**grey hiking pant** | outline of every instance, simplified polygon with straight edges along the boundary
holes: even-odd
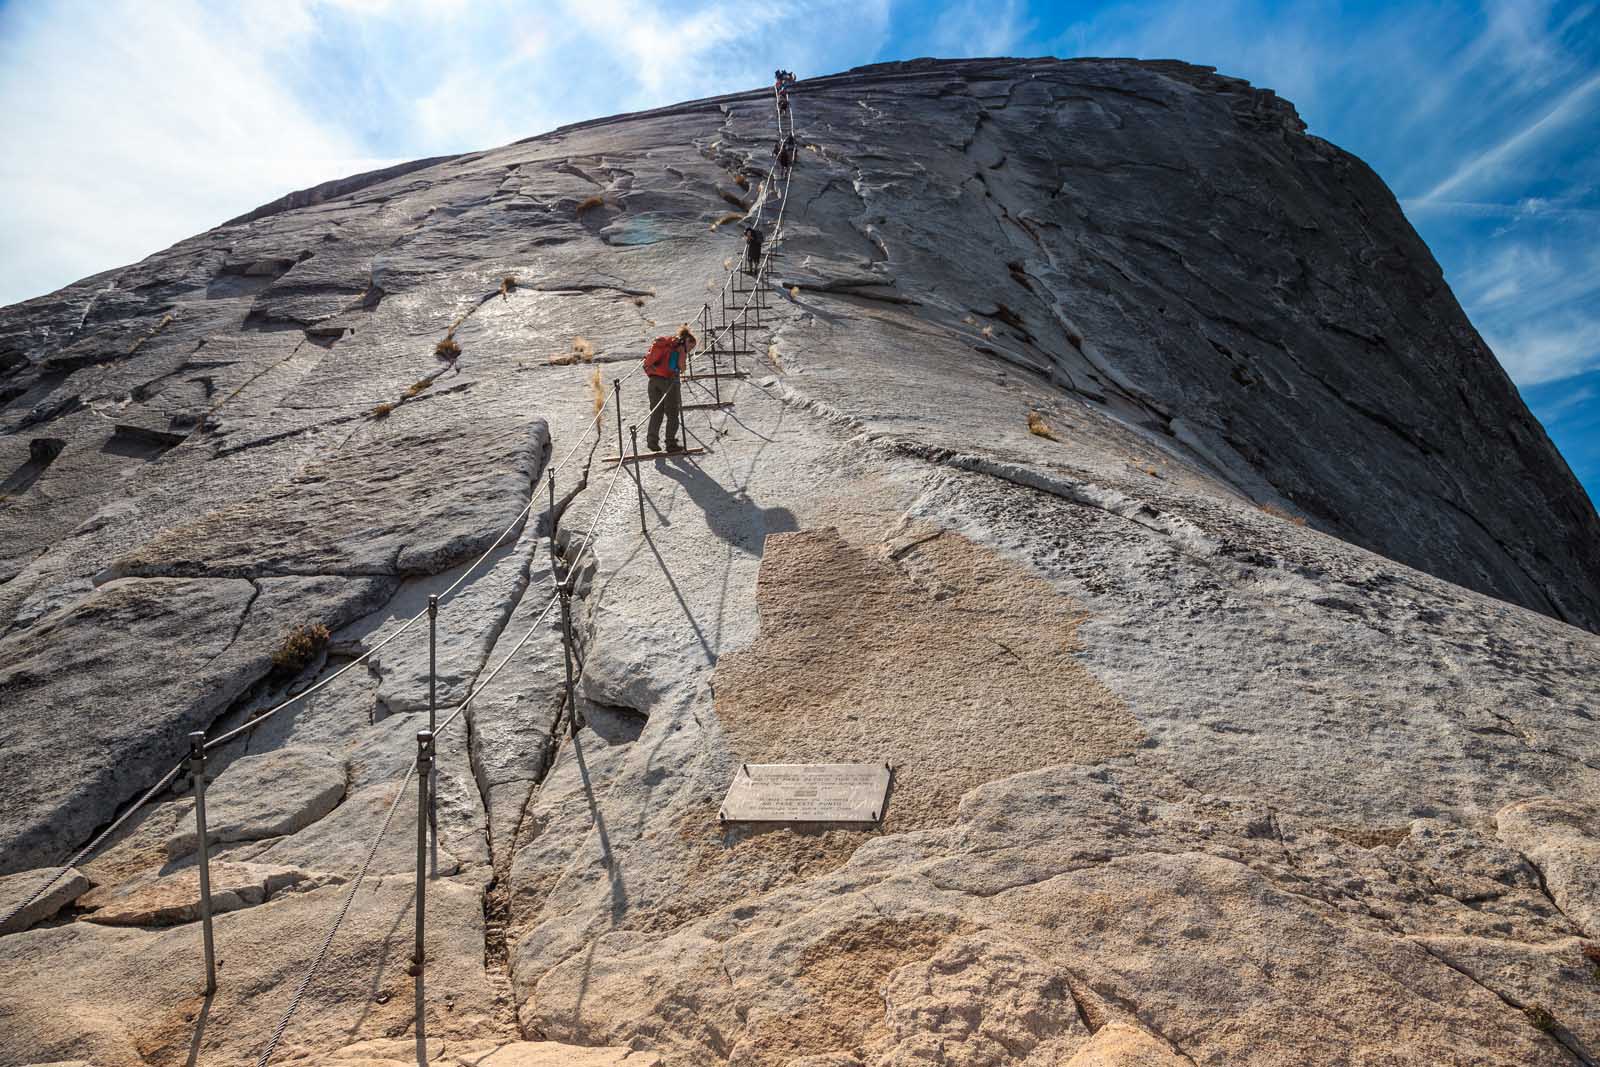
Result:
[[[651,407],[647,428],[647,443],[650,451],[659,451],[661,444],[659,433],[661,422],[665,418],[667,443],[669,447],[676,444],[681,445],[679,430],[681,395],[680,383],[677,377],[648,376],[648,396]]]

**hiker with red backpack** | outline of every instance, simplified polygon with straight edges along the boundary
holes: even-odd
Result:
[[[651,452],[661,452],[659,432],[663,418],[666,424],[667,452],[683,451],[683,446],[679,441],[679,431],[681,396],[679,376],[683,371],[686,358],[697,346],[697,339],[685,323],[673,336],[656,337],[646,357],[644,365],[648,380],[648,396],[651,408],[647,426],[647,444]]]

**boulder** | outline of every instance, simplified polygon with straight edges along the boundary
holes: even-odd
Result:
[[[199,873],[197,865],[174,873],[97,889],[83,899],[82,906],[89,911],[84,920],[110,926],[170,926],[199,919]],[[211,909],[214,915],[258,905],[291,886],[304,890],[336,879],[313,875],[293,867],[221,861],[210,864]]]
[[[207,838],[213,843],[252,841],[289,835],[328,815],[342,800],[347,786],[344,761],[314,749],[291,747],[237,759],[206,788]],[[198,839],[194,829],[193,800],[184,801],[179,813],[180,824],[190,828],[168,839],[167,854],[174,859],[196,852]]]
[[[56,915],[60,910],[80,898],[94,887],[94,883],[75,868],[70,868],[42,892],[0,927],[0,935],[22,931]],[[50,880],[57,872],[53,869],[23,871],[0,877],[0,914],[8,913],[23,900],[33,895],[43,883]]]

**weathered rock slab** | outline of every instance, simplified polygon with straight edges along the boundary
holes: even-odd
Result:
[[[291,747],[237,759],[206,788],[207,838],[212,844],[259,840],[293,834],[333,811],[345,794],[346,770],[343,761],[316,749]],[[178,818],[190,829],[169,839],[166,852],[174,859],[197,851],[198,836],[194,829],[194,800],[184,800]]]
[[[75,868],[69,868],[44,893],[40,894],[0,927],[0,935],[22,931],[56,915],[59,911],[93,889],[95,883]],[[0,877],[0,915],[9,912],[22,900],[34,894],[41,884],[54,876],[54,870],[28,870]]]

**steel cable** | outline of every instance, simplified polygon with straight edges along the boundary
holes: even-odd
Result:
[[[413,760],[359,871],[317,953],[256,1065],[265,1067],[309,987],[317,975],[388,830],[418,764]],[[580,544],[567,576],[556,583],[556,591],[528,631],[492,671],[437,728],[435,735],[443,731],[482,693],[541,626],[564,589],[568,592],[577,572],[573,564],[588,552],[624,464],[621,455],[589,529]],[[178,777],[187,761],[181,760],[151,788],[3,918],[0,924],[9,923]],[[332,683],[411,629],[427,612],[425,608],[405,621],[398,629],[341,669],[244,724],[208,741],[204,747],[208,752],[248,733],[278,713]],[[782,228],[793,171],[793,162],[785,168],[772,238],[756,267],[757,287],[750,290],[734,318],[721,326],[708,328],[711,346],[748,316],[752,301],[764,283],[783,234]],[[488,548],[439,596],[441,600],[452,596],[532,512],[536,495],[528,503]],[[606,393],[579,439],[551,471],[556,474],[571,462],[598,423],[614,394]],[[756,205],[755,225],[761,225],[776,175],[771,173],[762,181],[760,197]],[[784,128],[784,109],[775,104],[778,136],[793,135],[794,121],[790,110],[787,132]],[[725,293],[742,266],[730,270],[720,292]],[[642,360],[622,380],[629,380],[643,368]],[[652,415],[665,397],[646,412]]]
[[[336,917],[311,964],[295,992],[286,1011],[277,1024],[265,1048],[257,1061],[257,1067],[266,1067],[271,1057],[308,989],[324,962],[333,941],[347,915],[356,894],[368,872],[383,838],[387,833],[411,779],[416,774],[417,764],[415,758],[411,763],[381,826],[370,847],[363,863],[344,898]]]
[[[29,896],[10,910],[0,922],[0,930],[8,925],[31,904],[51,888],[71,869],[96,848],[135,813],[174,781],[182,771],[186,760],[180,760],[156,785],[152,787],[92,840],[75,854]]]

